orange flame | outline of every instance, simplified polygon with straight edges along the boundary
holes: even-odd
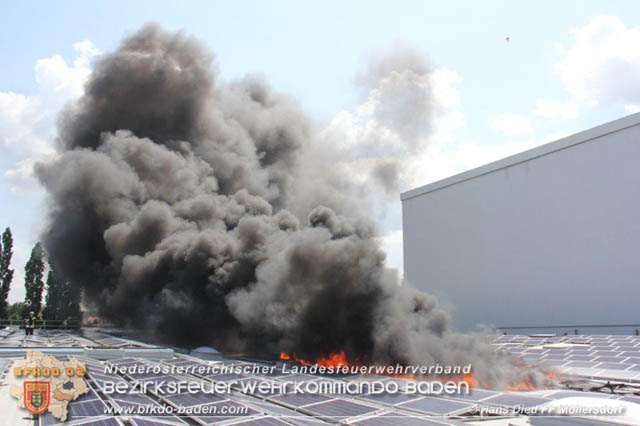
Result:
[[[339,351],[341,352],[334,353],[324,356],[319,357],[315,362],[310,362],[300,358],[294,353],[281,352],[280,357],[281,360],[290,361],[294,361],[307,366],[316,365],[326,367],[333,367],[354,366],[359,364],[347,361],[347,354],[343,351]]]
[[[297,362],[303,365],[308,366],[316,365],[326,367],[338,367],[363,366],[362,363],[348,359],[345,351],[341,351],[318,357],[314,362],[300,358],[293,352],[280,352],[280,360]],[[410,380],[427,380],[452,381],[460,383],[465,382],[471,388],[483,388],[488,389],[490,386],[486,383],[481,381],[475,376],[473,372],[452,376],[440,376],[436,377],[428,376],[419,376],[417,377],[413,374],[383,374],[391,377]],[[529,391],[537,389],[532,383],[530,377],[525,377],[524,382],[513,384],[507,387],[508,390],[517,391]],[[556,380],[556,373],[548,371],[544,375],[551,379]],[[523,366],[526,370],[529,366]]]
[[[348,360],[346,353],[342,351],[319,357],[316,361],[312,362],[298,357],[294,352],[289,353],[284,351],[280,353],[280,360],[297,362],[303,365],[308,366],[316,365],[325,367],[362,366],[361,363]],[[390,377],[412,380],[432,380],[445,381],[466,382],[470,388],[476,388],[480,387],[489,388],[488,384],[480,382],[473,373],[462,374],[454,376],[441,376],[436,378],[432,377],[416,377],[414,374],[408,373],[406,374],[389,374]]]
[[[513,391],[530,391],[535,389],[529,377],[526,377],[524,382],[515,384],[510,386],[507,386],[507,389]]]

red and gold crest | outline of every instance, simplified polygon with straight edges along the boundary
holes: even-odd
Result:
[[[28,382],[24,381],[24,405],[29,412],[33,414],[43,414],[47,409],[50,402],[50,382],[32,381]]]

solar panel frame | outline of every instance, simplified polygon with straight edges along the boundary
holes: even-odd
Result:
[[[184,425],[185,423],[181,421],[181,420],[177,418],[170,420],[169,419],[165,420],[163,419],[161,420],[153,418],[147,418],[133,417],[128,421],[134,426],[156,426],[179,425]],[[180,423],[176,422],[180,420]]]
[[[385,393],[381,393],[361,395],[360,398],[366,400],[370,402],[391,405],[397,405],[406,402],[414,400],[420,398],[420,395],[415,394],[403,393],[394,393],[394,394],[383,392]]]
[[[72,402],[67,405],[68,420],[76,418],[103,416],[105,415],[105,410],[107,407],[102,400],[91,400],[83,402]]]
[[[306,382],[313,381],[321,379],[321,377],[305,374],[290,374],[290,375],[278,377],[276,380],[286,381],[297,382]]]
[[[397,412],[390,412],[384,414],[372,417],[368,417],[364,419],[353,422],[352,424],[358,426],[394,426],[400,424],[404,426],[454,425],[465,425],[462,423],[445,419],[439,419],[419,417]]]
[[[552,353],[545,355],[544,359],[551,360],[565,360],[567,357],[567,355],[563,353]]]
[[[94,389],[90,386],[89,387],[89,391],[85,393],[80,395],[75,399],[72,401],[76,403],[100,399]]]
[[[572,355],[568,357],[567,360],[572,361],[593,361],[595,358],[595,356],[574,355],[573,355]]]
[[[117,417],[106,417],[102,418],[94,419],[87,421],[80,422],[78,423],[74,423],[74,426],[119,426],[125,424]]]
[[[217,394],[208,394],[200,392],[196,393],[186,393],[174,395],[166,396],[162,397],[163,400],[174,406],[179,407],[189,407],[206,404],[220,402],[228,400],[228,398],[221,396]]]
[[[474,401],[478,402],[488,398],[494,396],[501,394],[501,392],[494,391],[482,389],[472,388],[468,394],[457,395],[455,399],[460,399]]]
[[[564,365],[568,367],[591,368],[596,368],[594,367],[598,364],[597,362],[585,361],[571,361],[567,363]]]
[[[601,369],[622,370],[626,370],[633,366],[632,364],[614,363],[606,362],[604,362],[599,364],[594,368]]]
[[[510,393],[503,393],[496,396],[485,399],[483,403],[493,404],[511,407],[520,405],[524,407],[531,407],[539,405],[544,403],[549,402],[549,399],[537,397],[529,396],[525,396],[520,394]]]
[[[329,401],[310,405],[300,409],[308,412],[314,415],[330,418],[337,418],[344,419],[372,413],[382,410],[382,407],[376,407],[358,402],[349,401],[342,399],[334,399]]]
[[[336,399],[329,396],[316,394],[288,393],[289,394],[279,395],[268,399],[271,401],[277,402],[282,404],[296,408],[327,401],[334,399]]]
[[[189,418],[203,424],[213,424],[222,421],[230,420],[234,418],[249,417],[260,414],[260,412],[246,405],[230,400],[223,401],[211,404],[207,404],[199,407],[218,407],[219,410],[222,406],[231,407],[246,407],[246,413],[239,413],[219,415],[218,414],[208,415],[189,415]]]
[[[114,394],[108,396],[111,400],[128,402],[132,403],[141,404],[145,404],[158,405],[157,401],[156,401],[149,397],[143,394]]]
[[[547,416],[534,416],[530,418],[531,426],[562,426],[567,425],[590,426],[613,426],[613,423],[606,421],[601,421],[591,418],[560,416],[555,417]]]
[[[162,360],[163,363],[171,365],[182,362],[187,361],[196,361],[187,358],[176,356],[177,357]]]
[[[213,374],[205,376],[208,379],[218,382],[225,382],[235,380],[240,380],[250,378],[250,376],[241,374],[233,373],[225,373],[221,374]]]
[[[292,424],[283,421],[271,416],[265,416],[249,420],[238,422],[231,423],[235,426],[289,426]]]
[[[449,400],[444,398],[424,397],[420,399],[400,404],[398,406],[406,409],[410,409],[430,414],[441,415],[451,415],[455,413],[462,413],[469,410],[470,408],[475,406],[475,404],[470,402]]]
[[[140,362],[140,360],[135,358],[128,357],[125,357],[121,358],[117,358],[108,360],[107,363],[109,363],[115,365],[120,365],[132,363]]]

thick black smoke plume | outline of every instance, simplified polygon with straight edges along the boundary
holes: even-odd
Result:
[[[480,380],[494,385],[523,380],[525,373],[513,360],[497,354],[477,336],[455,334],[447,329],[447,317],[432,296],[400,285],[396,273],[385,267],[385,255],[375,240],[375,226],[360,215],[367,207],[357,196],[362,190],[323,161],[314,126],[294,101],[273,91],[262,79],[253,76],[228,84],[217,84],[211,54],[197,41],[180,33],[168,33],[151,24],[124,40],[115,52],[102,55],[95,63],[83,97],[64,111],[59,120],[60,156],[55,162],[37,167],[37,175],[51,197],[51,219],[43,240],[58,274],[83,289],[85,303],[118,325],[150,328],[176,345],[189,346],[207,344],[230,350],[265,355],[289,351],[306,360],[344,350],[349,358],[369,363],[472,363]],[[413,127],[405,126],[408,137],[417,133]]]

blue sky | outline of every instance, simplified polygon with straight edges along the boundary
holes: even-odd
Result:
[[[378,57],[401,42],[429,57],[441,110],[433,135],[423,141],[424,150],[405,154],[403,166],[412,171],[401,184],[405,190],[637,111],[640,99],[640,3],[632,1],[615,2],[589,1],[538,2],[488,1],[481,2],[373,1],[328,2],[250,2],[92,1],[39,2],[27,1],[4,3],[0,24],[0,227],[11,226],[16,241],[15,276],[10,301],[23,299],[22,270],[31,247],[36,241],[44,220],[45,196],[29,175],[33,161],[45,161],[54,156],[55,116],[64,103],[80,95],[94,54],[114,49],[124,35],[130,34],[151,20],[170,30],[182,30],[200,39],[215,52],[221,79],[228,81],[252,72],[265,76],[275,89],[296,97],[320,128],[331,128],[349,134],[344,128],[357,126],[357,120],[344,124],[372,99],[372,93],[355,84],[356,76]],[[386,200],[386,213],[379,216],[391,265],[402,267],[400,203],[399,196]]]

